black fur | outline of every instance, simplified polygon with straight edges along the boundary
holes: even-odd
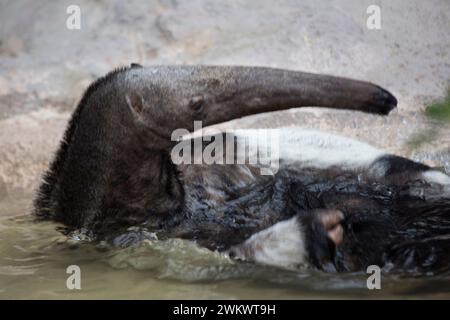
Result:
[[[79,121],[80,115],[86,107],[88,101],[93,93],[103,84],[109,81],[118,73],[126,71],[128,69],[123,67],[114,70],[90,84],[83,95],[81,100],[72,115],[57,151],[47,171],[42,178],[42,183],[37,193],[34,203],[34,213],[38,218],[48,219],[54,217],[55,213],[55,206],[54,192],[58,184],[58,180],[61,176],[61,172],[65,163],[68,151],[72,142],[73,135],[76,130]]]
[[[322,221],[320,220],[321,210],[314,209],[298,213],[299,219],[302,226],[302,232],[304,232],[304,236],[309,259],[311,264],[317,268],[330,272],[336,271],[335,263],[336,245],[328,236],[327,231],[324,226]]]

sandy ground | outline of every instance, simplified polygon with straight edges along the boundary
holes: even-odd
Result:
[[[417,134],[431,127],[431,123],[421,114],[427,103],[443,97],[450,83],[450,0],[405,0],[385,1],[369,0],[328,1],[306,0],[278,1],[264,0],[244,1],[176,0],[142,1],[49,1],[1,0],[0,5],[0,215],[12,215],[26,212],[40,175],[47,165],[62,135],[67,120],[86,86],[95,78],[118,66],[136,62],[146,65],[165,64],[200,64],[259,65],[338,75],[373,81],[392,91],[399,100],[399,108],[387,117],[309,108],[254,116],[228,123],[222,127],[266,127],[295,126],[321,129],[356,138],[395,153],[441,167],[450,172],[450,129],[443,126],[433,141],[415,149],[407,143]],[[81,7],[81,30],[67,30],[66,25],[66,7],[75,3]],[[366,28],[367,7],[374,3],[381,7],[381,30],[370,30]]]

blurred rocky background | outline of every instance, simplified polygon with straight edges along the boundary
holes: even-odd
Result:
[[[327,1],[307,0],[253,0],[214,1],[210,0],[58,1],[42,0],[0,0],[0,215],[22,214],[27,212],[32,194],[60,139],[69,116],[87,86],[91,81],[116,67],[136,62],[147,66],[158,64],[215,64],[269,66],[350,77],[374,82],[390,90],[399,100],[399,108],[386,118],[361,113],[308,108],[254,116],[228,123],[222,127],[266,127],[295,126],[320,129],[359,139],[394,153],[422,161],[450,172],[450,130],[447,124],[426,116],[425,107],[444,98],[450,83],[450,0],[444,0],[331,0]],[[366,26],[368,6],[373,4],[381,7],[381,30],[369,30]],[[69,30],[66,26],[68,5],[78,5],[81,10],[81,30]]]

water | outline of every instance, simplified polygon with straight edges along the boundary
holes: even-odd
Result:
[[[367,275],[362,273],[346,274],[327,274],[311,270],[284,270],[244,263],[237,263],[221,255],[196,246],[190,242],[177,239],[166,241],[143,241],[140,245],[123,249],[112,248],[102,245],[92,245],[69,239],[56,231],[57,225],[49,222],[35,223],[30,216],[0,218],[0,299],[69,299],[100,298],[113,299],[117,298],[130,299],[282,299],[317,298],[450,298],[450,277],[410,278],[382,275],[382,290],[368,290],[366,286]],[[66,268],[70,265],[78,265],[81,269],[81,290],[69,290],[66,286],[67,275]]]

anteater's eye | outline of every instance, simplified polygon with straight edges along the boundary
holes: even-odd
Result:
[[[203,111],[204,107],[204,100],[201,98],[193,98],[190,103],[190,106],[192,110],[196,113],[200,113]]]

